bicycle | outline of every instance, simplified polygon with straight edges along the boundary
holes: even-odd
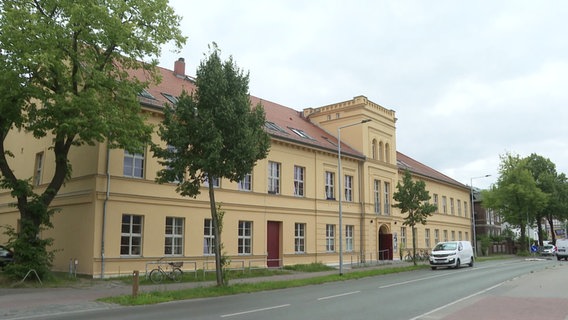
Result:
[[[168,267],[162,267],[162,257],[158,262],[158,266],[150,272],[149,277],[152,282],[157,284],[162,282],[165,277],[166,277],[175,282],[181,282],[183,275],[183,273],[180,267],[183,266],[183,262],[167,262]]]

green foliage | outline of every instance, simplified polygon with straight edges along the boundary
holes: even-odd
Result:
[[[15,256],[16,261],[5,266],[4,270],[13,280],[23,280],[30,270],[34,270],[41,279],[45,279],[49,274],[56,251],[49,251],[48,248],[53,242],[52,238],[42,239],[36,236],[35,226],[29,222],[22,225],[22,236],[19,235],[12,226],[4,226],[5,230],[4,233],[9,236],[9,240],[7,246],[16,253]],[[27,280],[36,281],[35,277],[31,277]],[[46,229],[42,227],[40,231]]]
[[[290,270],[300,272],[315,272],[328,271],[335,270],[334,268],[326,265],[322,263],[311,263],[309,264],[301,264],[285,266],[284,267],[285,270]]]
[[[416,231],[415,227],[418,223],[425,225],[427,221],[427,217],[431,216],[437,209],[436,205],[431,204],[428,202],[431,198],[428,191],[426,191],[424,181],[418,181],[414,182],[409,171],[405,170],[402,182],[402,185],[399,181],[397,184],[397,191],[394,193],[393,198],[398,203],[393,204],[393,207],[399,208],[402,214],[407,214],[402,225],[411,226],[413,243],[413,261],[415,265],[417,264],[416,259],[416,249],[417,245],[416,240]]]
[[[486,235],[481,235],[478,239],[481,243],[481,251],[483,256],[488,255],[489,249],[490,246],[493,242],[492,238]]]
[[[536,213],[542,211],[545,207],[547,203],[548,197],[538,186],[527,164],[527,160],[510,154],[501,157],[501,162],[499,171],[500,175],[496,183],[488,190],[482,190],[483,206],[497,211],[503,217],[504,221],[512,225],[520,228],[521,232],[520,246],[521,250],[527,250],[528,246],[526,230],[526,226],[535,221],[538,216]]]
[[[201,63],[197,71],[196,88],[195,92],[182,94],[175,106],[170,106],[165,109],[165,119],[159,129],[159,135],[170,148],[162,148],[156,145],[151,148],[164,166],[158,173],[158,182],[177,182],[180,194],[193,197],[199,194],[201,185],[210,177],[227,178],[233,181],[238,181],[251,172],[257,160],[265,158],[270,146],[270,138],[264,130],[265,114],[262,105],[251,106],[248,90],[249,75],[242,72],[231,58],[227,61],[221,61],[219,49],[214,44],[210,55]]]
[[[54,256],[47,249],[51,240],[40,240],[40,230],[51,227],[50,218],[53,212],[48,208],[62,186],[71,177],[71,166],[68,157],[71,146],[90,145],[106,141],[113,147],[120,147],[139,152],[149,141],[152,127],[146,124],[137,95],[149,84],[159,80],[155,72],[156,58],[160,53],[160,46],[172,40],[178,47],[185,41],[179,29],[180,19],[168,5],[167,0],[143,0],[71,1],[49,0],[40,1],[12,0],[0,2],[0,99],[0,186],[9,190],[17,202],[22,228],[13,243],[17,268],[26,269],[32,267],[42,275]],[[54,173],[41,194],[37,193],[27,177],[17,177],[8,160],[17,153],[6,148],[5,140],[11,130],[21,129],[37,138],[44,138],[55,158]],[[146,78],[136,79],[130,74],[137,70],[143,70]],[[150,63],[141,62],[148,58],[153,59]]]

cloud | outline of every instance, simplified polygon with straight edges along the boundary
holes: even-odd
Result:
[[[194,71],[211,41],[216,41],[226,58],[231,54],[240,67],[250,71],[250,90],[252,94],[299,110],[347,100],[359,95],[365,95],[372,101],[397,112],[397,149],[463,183],[469,183],[469,177],[497,173],[500,155],[509,152],[525,156],[534,152],[551,159],[560,172],[568,172],[567,149],[568,90],[568,55],[568,44],[564,30],[568,30],[568,3],[555,0],[543,2],[525,1],[481,1],[464,3],[447,0],[433,2],[415,1],[254,1],[215,1],[173,0],[172,4],[177,13],[183,16],[183,29],[190,40],[179,56],[165,53],[160,64],[171,69],[178,56],[186,57],[189,73]]]

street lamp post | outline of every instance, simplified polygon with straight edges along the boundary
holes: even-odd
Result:
[[[364,119],[362,121],[338,127],[338,142],[337,146],[338,150],[338,190],[339,212],[339,231],[338,229],[339,235],[339,275],[343,275],[343,257],[342,222],[342,199],[341,176],[341,129],[372,121],[369,119]]]
[[[476,233],[475,212],[474,209],[474,195],[473,180],[487,177],[492,176],[489,174],[481,176],[475,177],[470,178],[470,182],[471,208],[471,212],[472,226],[473,234],[472,232],[473,238],[473,243],[474,255],[477,256],[477,252]]]

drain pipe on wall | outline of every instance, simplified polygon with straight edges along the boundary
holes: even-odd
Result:
[[[103,207],[102,228],[101,243],[101,279],[104,279],[105,269],[105,239],[106,225],[107,205],[110,195],[110,144],[107,140],[106,149],[106,193],[104,202]]]
[[[365,251],[365,222],[365,207],[364,188],[365,183],[363,174],[364,166],[364,162],[359,161],[359,199],[361,215],[360,222],[360,233],[359,231],[360,237],[360,262],[366,262]]]

